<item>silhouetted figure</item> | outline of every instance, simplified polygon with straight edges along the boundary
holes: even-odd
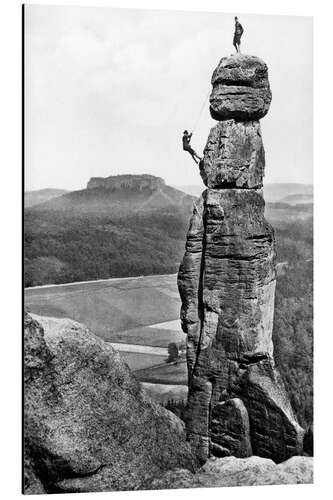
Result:
[[[237,53],[238,51],[240,54],[241,37],[243,33],[244,30],[241,24],[239,23],[238,18],[239,17],[235,17],[235,29],[233,43]]]
[[[182,140],[183,146],[183,150],[189,152],[191,155],[194,161],[198,164],[201,159],[193,149],[190,145],[190,142],[192,137],[192,133],[189,133],[186,129],[183,134]]]

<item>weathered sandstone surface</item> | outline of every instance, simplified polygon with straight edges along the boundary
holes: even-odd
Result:
[[[307,457],[295,456],[284,462],[277,465],[272,460],[263,458],[256,456],[241,459],[233,457],[219,458],[210,458],[201,469],[194,474],[187,470],[181,469],[173,471],[167,472],[149,484],[149,489],[173,489],[202,487],[206,488],[211,487],[245,486],[289,484],[309,484],[313,483],[313,458]]]
[[[30,494],[36,493],[77,492],[139,489],[149,478],[158,476],[165,471],[179,467],[194,470],[195,463],[189,445],[185,441],[184,425],[176,416],[154,402],[148,397],[115,350],[83,326],[71,320],[27,316],[25,318],[24,346],[25,378],[24,424],[25,449],[24,492]]]
[[[203,159],[200,164],[200,172],[203,180],[207,187],[212,188],[261,188],[263,184],[263,180],[265,163],[265,157],[261,134],[260,125],[258,121],[243,122],[238,122],[234,120],[226,120],[219,123],[211,129],[204,151]]]
[[[224,402],[221,402],[215,405],[212,411],[211,422],[211,444],[213,454],[217,456],[227,456],[231,455],[237,457],[247,457],[252,455],[252,449],[250,437],[250,427],[248,413],[244,404],[241,399],[236,398],[232,398]]]
[[[264,173],[265,157],[258,119],[267,113],[271,98],[266,64],[253,56],[235,56],[222,59],[212,78],[213,88],[211,100],[212,117],[222,120],[211,130],[200,166],[201,174],[207,188],[195,205],[188,233],[184,258],[179,268],[178,283],[182,303],[181,318],[183,331],[187,334],[187,359],[189,380],[187,436],[200,460],[204,463],[211,454],[220,457],[226,456],[247,457],[252,454],[281,462],[302,452],[304,430],[297,423],[279,374],[274,364],[272,336],[276,277],[275,260],[275,239],[273,229],[264,217],[264,201],[261,190]]]
[[[238,120],[258,120],[267,114],[271,100],[271,94],[268,76],[268,69],[266,64],[258,57],[239,54],[229,57],[223,57],[214,72],[212,78],[212,84],[213,88],[210,98],[210,109],[211,115],[214,119],[219,120],[235,119]]]

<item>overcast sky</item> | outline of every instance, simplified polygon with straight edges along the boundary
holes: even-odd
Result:
[[[184,128],[191,129],[196,121],[203,102],[210,89],[211,75],[220,58],[234,53],[232,42],[234,25],[233,16],[219,13],[180,12],[87,7],[25,6],[25,51],[26,152],[25,156],[26,190],[50,187],[73,189],[83,188],[91,176],[106,176],[124,173],[148,173],[162,177],[171,185],[202,184],[197,168],[190,155],[182,151],[181,136]],[[312,49],[312,19],[303,17],[238,15],[245,31],[242,40],[243,53],[260,56],[268,65],[273,98],[269,113],[261,122],[266,153],[266,182],[297,182],[312,183],[313,164]],[[201,154],[210,129],[216,122],[210,118],[207,103],[192,140],[194,148]]]

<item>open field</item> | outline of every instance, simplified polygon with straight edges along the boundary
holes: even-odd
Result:
[[[177,289],[176,275],[163,275],[134,278],[114,279],[63,285],[29,288],[25,289],[25,305],[27,309],[39,315],[59,317],[68,317],[85,324],[97,335],[110,342],[120,342],[167,347],[168,343],[179,336],[174,330],[174,325],[170,330],[173,338],[168,339],[168,328],[145,328],[157,324],[179,319],[180,301]]]
[[[146,369],[166,363],[167,357],[163,356],[151,354],[144,354],[140,353],[123,351],[119,351],[122,358],[134,372],[137,370]]]
[[[147,354],[160,356],[166,358],[168,357],[168,349],[161,347],[155,347],[142,345],[138,344],[116,343],[113,342],[109,344],[115,349],[119,351],[123,351],[131,353]]]
[[[158,400],[165,401],[178,398],[179,389],[173,390],[170,385],[187,384],[187,378],[183,368],[173,364],[166,365],[168,354],[167,346],[171,342],[178,342],[186,338],[181,330],[179,318],[180,302],[175,275],[163,275],[118,279],[114,279],[30,288],[25,289],[25,306],[29,311],[43,316],[68,317],[86,325],[96,334],[113,345],[138,378],[149,382],[160,381],[160,385],[153,388],[151,383],[149,392]],[[151,370],[151,381],[148,373],[144,370]],[[185,390],[181,390],[182,400]]]
[[[148,382],[156,384],[164,384],[187,385],[187,366],[186,361],[181,361],[177,363],[172,363],[166,364],[156,367],[141,369],[135,371],[136,377],[142,382]]]
[[[179,342],[185,340],[185,334],[181,331],[180,321],[175,322],[178,324],[178,329],[174,328],[174,321],[163,323],[164,327],[162,328],[155,325],[150,325],[112,333],[113,342],[117,341],[120,343],[126,342],[127,343],[132,343],[150,346],[166,348],[170,342]]]

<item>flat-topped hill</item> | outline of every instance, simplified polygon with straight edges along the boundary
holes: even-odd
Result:
[[[132,190],[153,189],[151,190],[162,188],[166,185],[164,179],[147,174],[137,175],[126,174],[124,175],[120,175],[110,176],[105,178],[101,177],[92,177],[89,181],[87,185],[87,189],[103,188],[112,190],[123,189],[134,189]]]
[[[184,239],[193,202],[193,197],[165,184],[163,179],[148,175],[129,175],[94,179],[90,180],[86,189],[71,192],[25,210],[25,285],[31,286],[49,283],[60,283],[114,277],[175,273],[184,247]]]
[[[118,213],[155,211],[157,209],[175,207],[181,207],[190,210],[193,202],[193,197],[183,192],[165,184],[165,182],[162,178],[144,174],[142,175],[126,175],[112,176],[104,178],[91,178],[88,183],[86,189],[74,191],[52,199],[33,207],[33,211],[39,211],[54,210],[63,212],[98,213]]]

